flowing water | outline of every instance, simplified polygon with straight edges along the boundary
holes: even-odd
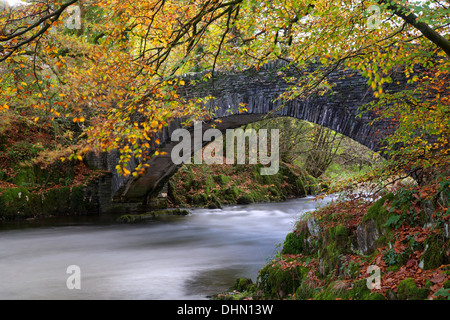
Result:
[[[331,196],[319,202],[313,201],[313,196],[279,203],[265,203],[237,206],[229,206],[222,209],[192,209],[189,216],[167,216],[140,223],[128,224],[115,223],[110,216],[49,219],[40,223],[0,224],[0,299],[127,299],[131,300],[146,299],[207,299],[210,295],[227,290],[239,276],[256,279],[257,273],[278,251],[287,233],[292,230],[297,219],[303,214],[329,201]],[[80,289],[69,289],[67,282],[80,284]],[[67,268],[73,265],[79,268],[75,273]]]

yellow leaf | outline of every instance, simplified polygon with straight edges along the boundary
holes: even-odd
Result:
[[[156,151],[155,154],[157,157],[159,155],[159,151]]]
[[[62,157],[60,158],[61,162],[63,162],[67,159],[63,157]]]
[[[79,117],[79,122],[84,122],[85,120],[84,116],[83,118],[82,116],[80,119]]]
[[[160,140],[158,139],[156,139],[155,142],[156,144],[160,144]]]
[[[77,159],[80,161],[82,161],[82,159],[81,155],[77,155]]]
[[[158,121],[155,120],[151,122],[151,126],[152,128],[156,128],[158,125]]]

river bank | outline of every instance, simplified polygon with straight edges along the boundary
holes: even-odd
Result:
[[[400,186],[375,201],[358,198],[344,198],[333,202],[325,207],[301,216],[293,229],[285,238],[280,254],[262,268],[255,283],[246,279],[238,279],[230,291],[216,295],[215,299],[246,299],[333,300],[337,299],[358,300],[447,300],[450,296],[450,242],[448,205],[449,205],[449,179],[442,177],[425,186]]]
[[[170,179],[168,187],[168,196],[169,206],[185,208],[194,207],[206,207],[211,209],[220,208],[224,205],[247,204],[258,202],[278,202],[315,194],[321,187],[319,181],[309,175],[299,167],[282,162],[276,175],[261,175],[260,170],[263,165],[211,165],[207,166],[197,165],[185,165]]]

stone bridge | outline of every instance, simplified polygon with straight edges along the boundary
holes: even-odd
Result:
[[[282,102],[275,99],[282,93],[287,90],[290,85],[285,81],[285,77],[298,77],[298,71],[293,68],[286,68],[286,62],[276,61],[257,69],[250,69],[239,73],[223,72],[216,72],[213,78],[208,81],[199,81],[193,85],[191,81],[200,79],[202,74],[186,75],[184,79],[186,83],[179,91],[179,95],[188,98],[203,97],[211,95],[216,98],[209,101],[207,107],[214,111],[215,117],[222,122],[215,123],[215,127],[223,132],[227,129],[236,128],[246,124],[258,121],[268,116],[274,117],[285,116],[308,121],[329,128],[349,137],[375,151],[380,149],[380,142],[387,133],[392,124],[388,122],[377,122],[369,125],[374,116],[369,113],[361,114],[360,107],[374,99],[373,92],[367,84],[367,80],[353,71],[338,69],[328,76],[329,82],[335,84],[331,92],[321,95],[314,95],[305,100],[298,99],[289,101],[281,108]],[[174,120],[157,135],[161,142],[159,150],[168,154],[155,157],[148,162],[150,166],[145,175],[138,178],[129,177],[125,178],[114,172],[119,158],[118,152],[88,157],[88,162],[94,166],[111,172],[110,181],[105,182],[104,201],[109,197],[114,203],[140,207],[144,206],[161,191],[161,189],[178,168],[171,160],[171,151],[179,142],[171,142],[171,133],[182,126],[182,120]],[[405,88],[406,82],[400,75],[384,89],[390,91],[398,91]],[[238,114],[239,105],[244,103],[249,112]],[[204,130],[210,128],[213,121],[202,125]],[[130,170],[138,165],[137,161],[131,161]]]

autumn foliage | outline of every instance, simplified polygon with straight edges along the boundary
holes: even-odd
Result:
[[[410,173],[418,168],[446,164],[448,159],[448,42],[444,37],[448,32],[448,6],[439,2],[378,2],[376,11],[367,2],[341,1],[246,1],[242,0],[216,1],[166,1],[162,0],[132,1],[45,0],[16,7],[4,7],[0,16],[0,39],[1,83],[0,110],[18,112],[40,123],[57,123],[64,130],[76,123],[79,134],[86,142],[74,154],[63,156],[78,159],[89,150],[120,150],[122,156],[118,171],[129,175],[126,164],[133,157],[143,160],[153,156],[153,134],[173,118],[182,116],[205,118],[202,101],[186,101],[177,95],[177,88],[185,83],[180,77],[187,72],[210,70],[210,77],[218,70],[241,70],[254,66],[258,67],[274,59],[286,60],[301,71],[320,62],[319,67],[308,73],[300,72],[296,79],[286,79],[292,87],[283,95],[283,99],[306,98],[311,94],[329,92],[334,85],[327,80],[327,75],[339,66],[355,69],[364,75],[379,101],[368,109],[378,111],[381,118],[395,118],[398,124],[394,135],[387,140],[387,154],[396,161],[393,172],[406,169]],[[392,82],[396,72],[404,73],[412,85],[410,90],[394,93],[385,90],[386,85]],[[417,65],[425,71],[415,72]],[[145,170],[142,163],[137,171]]]

